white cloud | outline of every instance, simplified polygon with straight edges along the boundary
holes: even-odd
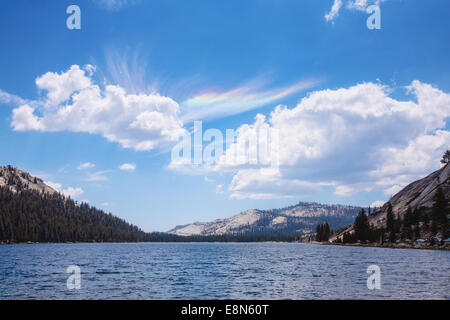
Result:
[[[226,91],[209,90],[184,101],[182,115],[178,103],[169,97],[162,96],[157,93],[145,93],[144,79],[142,73],[132,71],[143,67],[137,65],[138,57],[133,55],[131,68],[127,63],[127,58],[114,58],[111,53],[108,65],[114,80],[126,78],[117,85],[106,84],[100,87],[92,78],[96,68],[91,65],[86,65],[82,68],[74,64],[65,73],[48,72],[36,79],[36,86],[42,94],[39,100],[27,101],[0,91],[0,100],[13,101],[19,107],[13,108],[11,126],[16,131],[29,131],[58,132],[62,131],[81,132],[101,135],[110,141],[119,143],[125,148],[132,148],[136,150],[148,150],[174,143],[187,132],[183,126],[183,121],[198,119],[222,117],[250,110],[273,102],[318,84],[320,80],[312,79],[299,82],[289,86],[268,90],[264,90],[265,82],[260,78],[239,87]]]
[[[391,195],[407,184],[439,168],[439,159],[450,144],[450,134],[446,127],[446,122],[450,114],[450,95],[428,84],[414,81],[405,90],[413,98],[402,100],[397,100],[390,97],[392,89],[384,85],[372,83],[363,83],[351,87],[334,90],[324,90],[312,92],[293,109],[278,105],[268,118],[258,114],[254,123],[240,126],[237,141],[228,148],[223,156],[235,152],[239,145],[245,143],[248,136],[259,128],[267,127],[278,132],[280,141],[278,149],[279,171],[272,174],[261,174],[258,165],[252,167],[248,158],[230,165],[221,163],[210,169],[217,172],[232,171],[234,175],[230,188],[232,198],[281,198],[289,196],[297,196],[316,192],[325,186],[334,188],[335,195],[349,196],[358,192],[367,192],[379,190]],[[204,174],[202,170],[209,169],[205,165],[198,169]]]
[[[69,187],[68,188],[61,191],[66,197],[70,197],[74,199],[75,199],[82,195],[84,192],[81,188],[77,188]]]
[[[367,8],[372,5],[380,5],[381,2],[385,2],[387,0],[347,0],[346,4],[346,8],[351,10],[355,10],[359,11],[366,12]]]
[[[126,148],[132,148],[136,150],[149,150],[154,148],[158,145],[175,141],[186,132],[179,117],[179,105],[170,98],[161,96],[157,94],[128,94],[121,86],[107,85],[103,89],[93,83],[89,75],[93,72],[93,67],[89,65],[82,69],[75,65],[66,72],[60,74],[48,72],[36,80],[37,87],[47,93],[42,100],[33,103],[41,107],[34,107],[27,103],[13,110],[12,128],[17,131],[35,130],[56,132],[61,131],[84,132],[94,134],[100,134],[110,141],[117,142]]]
[[[83,194],[84,192],[81,188],[75,187],[77,188],[71,187],[69,187],[65,189],[62,188],[62,184],[55,182],[49,181],[45,181],[45,185],[46,184],[55,190],[63,194],[64,196],[73,198],[73,199],[77,198]]]
[[[371,203],[370,207],[373,208],[378,208],[383,206],[386,202],[381,200],[377,200],[379,201],[373,201],[375,202]]]
[[[392,196],[399,192],[404,186],[405,185],[400,185],[396,184],[384,190],[384,193],[387,195]]]
[[[44,129],[40,122],[38,118],[33,114],[35,109],[31,107],[27,104],[26,104],[14,109],[13,110],[13,118],[12,125],[15,131],[20,131],[35,130],[39,131]]]
[[[8,93],[0,89],[0,103],[6,104],[19,105],[23,105],[28,103],[27,100],[23,99],[19,97]]]
[[[325,19],[328,21],[332,21],[333,20],[337,17],[342,6],[342,0],[334,0],[332,7],[330,10],[330,12],[325,15]]]
[[[373,154],[380,159],[380,165],[368,173],[372,177],[377,177],[377,185],[380,187],[385,187],[385,193],[388,195],[393,195],[399,191],[403,187],[417,178],[418,178],[418,172],[429,173],[433,167],[437,169],[433,164],[437,164],[444,151],[450,146],[450,132],[445,130],[437,130],[432,134],[419,135],[416,139],[410,141],[404,146],[394,146],[381,149]]]
[[[60,191],[62,187],[62,184],[50,181],[45,181],[44,183],[52,188],[57,191]]]
[[[352,187],[345,185],[338,185],[340,186],[336,186],[334,194],[341,196],[349,196],[355,193],[355,189]]]
[[[367,8],[371,5],[380,5],[380,3],[386,1],[386,0],[335,0],[334,1],[329,13],[325,14],[325,20],[333,22],[339,15],[340,9],[344,8],[348,10],[366,12]],[[346,2],[344,7],[344,1]]]
[[[87,180],[87,181],[94,182],[102,181],[106,181],[108,180],[108,176],[107,178],[106,173],[110,172],[110,170],[102,170],[104,171],[99,171],[92,173],[89,174]]]
[[[77,169],[80,170],[90,169],[95,167],[95,164],[90,162],[85,162],[87,163],[83,163],[78,166]]]
[[[136,167],[136,164],[130,163],[126,163],[122,164],[119,168],[120,168],[120,170],[124,171],[128,171],[130,172],[135,171]]]
[[[81,69],[78,65],[72,65],[68,71],[60,74],[52,72],[48,72],[35,80],[37,88],[47,91],[46,98],[50,107],[57,105],[69,99],[74,92],[88,88],[92,85],[90,78],[85,76],[85,70]],[[88,70],[91,70],[90,66]]]
[[[223,188],[224,188],[223,184],[220,184],[216,186],[216,194],[223,194],[224,192]]]
[[[312,194],[318,190],[319,185],[298,179],[287,179],[282,176],[280,172],[274,171],[270,173],[261,174],[260,169],[241,169],[234,175],[229,189],[232,199],[247,199],[245,198],[255,199],[289,198],[303,196]]]

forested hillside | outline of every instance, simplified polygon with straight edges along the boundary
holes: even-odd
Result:
[[[80,204],[57,193],[43,193],[37,190],[27,190],[15,191],[3,185],[0,189],[0,242],[93,242],[126,242],[145,241],[148,235],[137,227],[130,224],[119,218],[90,206],[85,203]]]

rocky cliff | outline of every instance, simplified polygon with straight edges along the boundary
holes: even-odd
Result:
[[[15,193],[19,190],[35,190],[46,193],[55,193],[58,192],[43,182],[43,180],[37,177],[35,177],[24,171],[10,166],[0,166],[0,186],[6,186]]]
[[[434,203],[436,191],[439,186],[442,188],[447,199],[450,197],[450,164],[447,164],[440,169],[421,179],[411,183],[396,194],[389,200],[393,208],[393,212],[396,218],[403,218],[409,206],[413,210],[421,207],[430,208]],[[369,216],[369,222],[374,226],[378,228],[385,226],[388,203],[386,204]]]
[[[423,208],[431,208],[435,200],[436,192],[439,186],[441,187],[446,198],[450,199],[450,164],[446,164],[440,169],[419,180],[412,182],[397,193],[387,202],[380,208],[368,216],[369,223],[373,229],[386,228],[386,218],[389,202],[392,206],[394,215],[396,219],[403,219],[405,214],[409,206],[414,212],[414,209]],[[331,238],[330,241],[334,241],[338,236],[340,239],[345,232],[353,233],[353,227],[351,226],[336,236]]]

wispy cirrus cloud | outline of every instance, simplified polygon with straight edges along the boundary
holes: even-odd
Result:
[[[155,85],[149,84],[146,79],[147,60],[144,54],[138,49],[133,50],[129,48],[119,50],[116,48],[108,48],[105,53],[105,57],[107,69],[107,77],[110,82],[123,88],[130,93],[137,94],[152,91],[156,91]]]
[[[94,168],[96,166],[95,164],[90,162],[88,162],[80,164],[77,168],[77,170],[82,170]]]
[[[110,170],[105,170],[101,171],[97,171],[88,175],[87,181],[91,182],[106,181],[108,180],[108,176],[106,174],[112,171]]]
[[[246,84],[226,91],[212,90],[207,90],[203,93],[194,96],[181,103],[180,107],[182,112],[181,119],[186,122],[198,119],[210,119],[233,115],[251,110],[277,101],[301,91],[306,90],[318,85],[322,81],[318,79],[308,79],[288,86],[272,89],[268,89],[264,88],[264,82],[260,80],[253,81]]]
[[[325,19],[328,21],[332,21],[333,20],[337,17],[342,6],[342,0],[334,0],[333,4],[329,12],[325,15]]]

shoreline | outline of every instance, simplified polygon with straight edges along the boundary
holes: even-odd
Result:
[[[400,249],[419,249],[434,250],[438,250],[445,251],[450,250],[450,243],[445,243],[442,245],[436,245],[432,246],[428,243],[386,243],[382,244],[374,243],[345,243],[317,242],[309,242],[312,244],[322,245],[339,246],[363,247],[383,248]]]
[[[429,243],[386,243],[382,244],[374,243],[347,243],[345,244],[341,243],[321,242],[313,241],[309,242],[289,241],[261,241],[245,242],[229,241],[225,242],[217,241],[203,241],[205,242],[197,241],[194,242],[190,241],[183,242],[179,241],[178,242],[162,241],[149,241],[147,242],[144,241],[140,242],[44,242],[34,243],[28,242],[6,243],[0,243],[0,245],[22,245],[45,244],[132,244],[155,243],[170,243],[174,244],[181,243],[234,243],[298,243],[316,245],[341,246],[360,247],[386,248],[397,249],[415,249],[438,250],[445,251],[450,250],[450,243],[445,243],[442,245],[438,245],[430,246]]]

